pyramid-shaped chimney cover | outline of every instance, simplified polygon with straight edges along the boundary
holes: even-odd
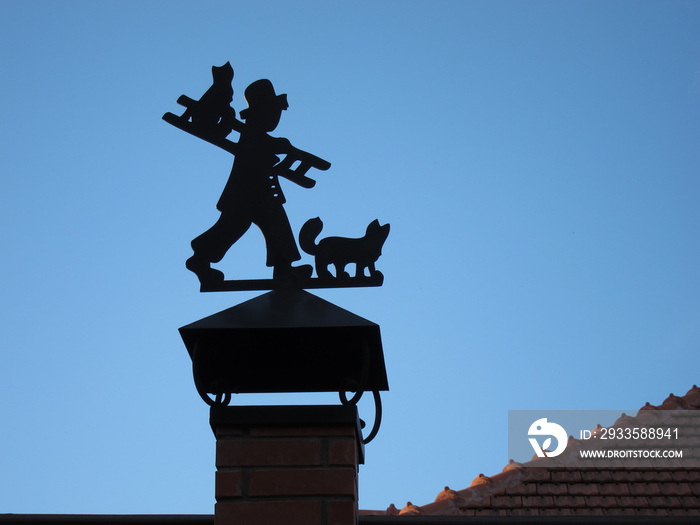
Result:
[[[180,333],[192,359],[196,384],[199,390],[212,394],[278,392],[363,391],[388,390],[379,325],[336,306],[303,290],[286,290],[275,290],[181,328]]]

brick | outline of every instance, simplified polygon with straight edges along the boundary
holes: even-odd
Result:
[[[221,440],[217,442],[216,453],[216,464],[217,468],[232,466],[236,467],[251,466],[316,466],[321,464],[321,440],[283,439],[276,440],[252,439],[241,439],[239,440]]]
[[[321,506],[321,501],[244,501],[221,502],[215,504],[215,525],[275,525],[279,524],[290,525],[323,525]]]
[[[217,471],[215,474],[215,496],[218,500],[221,498],[234,498],[243,496],[243,472],[239,470],[232,471]]]
[[[353,501],[326,501],[327,517],[327,525],[356,525],[357,521],[357,503]]]
[[[357,486],[355,470],[351,468],[321,469],[308,469],[287,468],[283,469],[273,469],[257,470],[249,472],[249,478],[248,495],[252,497],[271,496],[312,496],[345,495],[356,498]]]
[[[356,439],[330,439],[328,446],[328,465],[351,465],[356,466],[358,463],[358,447]]]

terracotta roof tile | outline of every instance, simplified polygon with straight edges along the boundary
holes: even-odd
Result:
[[[498,495],[490,497],[492,502],[495,507],[504,508],[518,508],[524,505],[522,496],[502,495]]]
[[[460,515],[458,504],[458,500],[444,499],[421,507],[419,508],[420,514],[433,515],[444,515],[442,516],[456,515]]]
[[[563,495],[568,494],[568,488],[565,484],[557,483],[540,483],[542,484],[537,484],[536,488],[538,495]]]
[[[684,396],[686,400],[689,404],[691,406],[695,409],[700,409],[700,388],[695,384],[692,389]]]
[[[435,500],[436,502],[439,501],[446,500],[444,499],[449,499],[453,500],[458,499],[458,495],[456,491],[452,490],[447,486],[445,486],[443,490],[438,494]]]
[[[514,495],[529,496],[537,494],[537,483],[531,482],[524,482],[524,483],[506,488],[505,493],[507,494]]]
[[[421,514],[421,510],[418,506],[414,505],[409,501],[406,505],[407,506],[403,507],[399,513],[399,515],[404,515],[408,514],[413,515]]]
[[[555,501],[557,507],[568,508],[582,508],[586,506],[586,498],[579,496],[567,495],[565,496],[556,496]]]
[[[605,514],[609,516],[636,516],[637,514],[636,509],[625,508],[617,507],[609,507],[605,509]]]
[[[550,508],[554,506],[554,500],[552,496],[536,496],[523,496],[523,506],[527,508]]]
[[[664,509],[648,508],[641,508],[636,510],[636,516],[659,517],[665,517],[670,515],[668,510]]]
[[[551,479],[551,471],[547,469],[543,468],[533,468],[527,469],[522,473],[522,480],[529,482],[549,482]]]
[[[616,507],[621,508],[633,508],[648,507],[649,505],[647,498],[641,498],[637,496],[617,496],[616,499]]]
[[[619,482],[624,482],[629,483],[642,481],[642,476],[640,471],[635,470],[629,471],[621,469],[619,470],[611,470],[610,472],[613,480]]]
[[[659,485],[655,483],[635,483],[629,485],[630,493],[633,496],[643,496],[655,494],[659,494],[660,490]]]
[[[514,460],[510,459],[507,465],[504,467],[503,472],[505,472],[514,469],[519,469],[523,468],[523,467],[522,463],[516,462]]]
[[[472,481],[470,487],[478,486],[476,485],[488,484],[491,482],[491,478],[481,473]]]
[[[385,511],[360,511],[364,514],[446,516],[700,516],[700,468],[687,468],[680,459],[666,464],[670,467],[655,468],[651,461],[637,462],[632,466],[619,459],[605,468],[577,467],[565,466],[563,461],[546,458],[547,464],[538,458],[523,464],[510,460],[501,473],[491,476],[479,474],[466,489],[456,491],[446,486],[437,496],[435,502],[420,507],[409,503],[399,511],[393,504]],[[695,385],[683,396],[669,395],[661,405],[655,406],[648,403],[634,417],[623,413],[613,426],[620,428],[643,426],[645,419],[654,417],[682,430],[676,444],[700,457],[699,434],[696,411],[700,409],[700,389]],[[571,438],[564,454],[577,457],[581,442]],[[625,446],[649,447],[648,442],[627,440]],[[591,433],[601,435],[603,427],[599,425]]]
[[[629,485],[626,483],[604,483],[599,486],[599,494],[606,496],[629,496],[630,494]]]
[[[687,483],[662,483],[658,486],[660,487],[660,492],[662,495],[673,496],[685,497],[693,495],[691,485]]]
[[[689,482],[700,483],[700,470],[691,470],[685,472],[681,471],[681,472],[677,474],[677,479],[684,479]],[[700,488],[699,486],[695,488]]]
[[[581,477],[583,482],[606,483],[612,481],[612,476],[610,472],[605,470],[599,470],[581,470]]]
[[[551,472],[551,481],[559,483],[565,483],[578,482],[582,481],[582,472],[578,471],[562,470],[564,469],[554,470],[554,468]]]
[[[682,506],[686,508],[700,509],[700,496],[694,494],[694,496],[683,498],[681,501]]]
[[[597,484],[593,483],[578,483],[574,484],[570,484],[568,487],[568,492],[573,495],[592,496],[599,494],[599,488]]]

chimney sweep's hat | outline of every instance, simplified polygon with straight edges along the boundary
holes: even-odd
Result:
[[[288,108],[287,95],[283,94],[277,95],[270,80],[266,79],[261,79],[250,84],[245,90],[244,95],[249,107],[240,112],[240,116],[244,118],[249,109],[258,108],[272,108],[285,110]]]

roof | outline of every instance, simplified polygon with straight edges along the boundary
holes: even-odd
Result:
[[[494,525],[513,525],[556,524],[595,525],[609,523],[644,525],[697,523],[700,515],[700,467],[685,468],[680,465],[664,468],[640,465],[632,467],[619,465],[607,468],[564,467],[548,458],[538,458],[526,463],[510,462],[501,472],[492,476],[478,475],[467,489],[455,490],[445,487],[437,496],[434,502],[423,505],[408,504],[399,511],[393,504],[385,511],[359,511],[358,525],[397,525],[406,520],[423,525],[465,525],[475,523]],[[214,515],[34,515],[0,514],[0,525],[214,525]],[[700,417],[700,388],[694,386],[683,396],[670,395],[661,405],[655,406],[647,403],[634,418],[623,414],[612,427],[623,428],[635,425],[651,414],[669,415],[681,426],[683,415]],[[580,441],[570,438],[565,454],[575,450]],[[699,443],[700,433],[695,424],[691,445]],[[700,456],[700,447],[696,446],[690,453],[697,460]]]
[[[581,466],[582,461],[561,466],[565,461],[555,461],[551,458],[535,458],[525,464],[510,462],[501,472],[490,477],[480,473],[467,489],[455,490],[445,487],[431,504],[415,505],[409,502],[401,510],[392,505],[385,511],[360,511],[364,516],[410,516],[441,517],[558,516],[574,516],[681,517],[700,516],[700,468],[697,460],[700,456],[700,429],[697,424],[687,427],[690,418],[686,418],[686,427],[692,435],[690,441],[684,442],[684,457],[693,457],[692,467],[683,466],[678,460],[672,460],[672,466],[659,468],[640,461],[632,466],[621,461],[605,467]],[[700,415],[700,388],[694,386],[683,396],[670,395],[661,405],[655,406],[647,403],[634,418],[623,414],[610,428],[639,427],[647,417],[673,417],[673,424],[684,425],[683,416],[693,416],[694,423]],[[566,452],[578,457],[581,441],[570,437]],[[600,426],[592,432],[600,432]]]

